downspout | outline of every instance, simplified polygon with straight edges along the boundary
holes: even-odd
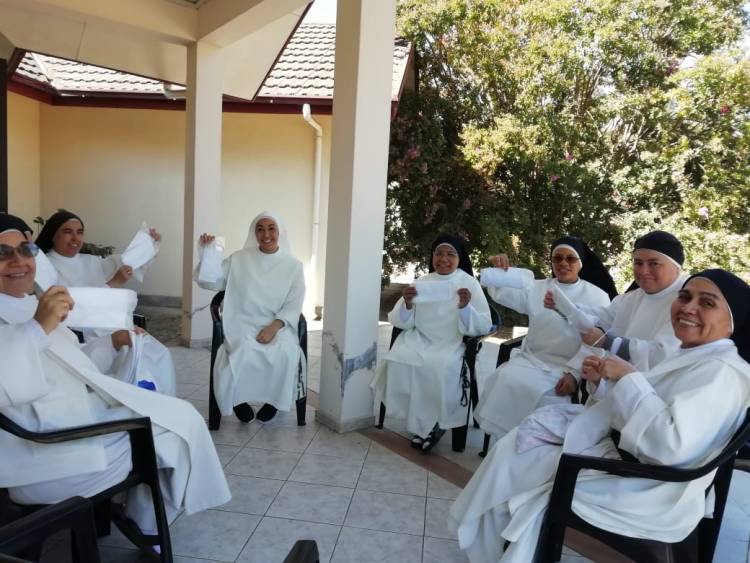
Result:
[[[311,249],[310,270],[310,278],[313,288],[313,299],[317,301],[317,269],[318,247],[320,223],[320,203],[322,160],[322,126],[312,118],[310,104],[303,104],[302,113],[303,118],[315,131],[314,181],[313,200],[313,207]],[[322,314],[322,310],[319,304],[313,303],[315,307],[315,312],[316,320],[320,320]]]

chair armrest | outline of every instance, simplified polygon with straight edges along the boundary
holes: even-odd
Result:
[[[592,469],[623,477],[636,477],[668,482],[685,482],[697,479],[711,472],[719,465],[712,462],[697,468],[680,468],[662,465],[654,465],[625,461],[618,459],[610,459],[597,457],[568,454],[562,454],[558,468],[558,472],[562,468],[567,471],[578,472],[583,469]]]
[[[45,432],[33,432],[25,429],[4,415],[0,414],[0,429],[21,438],[38,443],[48,444],[57,443],[126,431],[131,433],[147,431],[151,434],[151,420],[147,417],[134,418],[118,420]]]

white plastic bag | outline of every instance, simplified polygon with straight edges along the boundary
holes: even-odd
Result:
[[[121,256],[122,263],[133,268],[134,272],[133,276],[138,282],[143,280],[144,267],[152,261],[158,253],[159,245],[151,236],[145,220]]]
[[[453,299],[457,299],[456,291],[451,283],[436,281],[421,281],[417,280],[413,284],[417,290],[417,294],[412,301],[414,303],[427,303],[449,301]]]
[[[510,267],[506,270],[499,268],[485,268],[480,271],[480,282],[482,286],[492,288],[501,288],[522,289],[531,284],[534,280],[533,272],[527,269]]]
[[[35,283],[41,292],[42,293],[46,292],[50,287],[58,283],[59,276],[57,271],[44,253],[40,250],[35,257],[36,266]]]
[[[137,303],[137,295],[134,291],[127,289],[88,287],[72,287],[68,290],[74,302],[74,306],[65,320],[65,325],[74,328],[100,329],[117,330],[122,329],[133,330],[133,312]]]
[[[208,283],[213,283],[219,280],[223,275],[222,265],[223,259],[223,252],[225,245],[225,241],[223,237],[216,237],[211,244],[202,247],[201,260],[198,275],[198,281]]]

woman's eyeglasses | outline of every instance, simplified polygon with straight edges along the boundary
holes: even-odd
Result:
[[[15,247],[4,244],[0,244],[0,262],[9,260],[13,258],[14,254],[16,254],[20,257],[25,258],[33,258],[39,253],[39,247],[35,244],[31,242],[24,242]]]
[[[571,265],[579,261],[578,257],[572,255],[564,256],[560,255],[552,256],[552,262],[555,264],[562,264],[564,261]]]

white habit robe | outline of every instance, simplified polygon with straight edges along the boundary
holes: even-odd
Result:
[[[680,347],[680,342],[674,335],[671,323],[671,306],[687,277],[680,275],[671,285],[659,292],[648,294],[640,288],[615,297],[608,306],[594,307],[581,303],[581,310],[592,314],[597,317],[597,325],[608,333],[609,338],[621,337],[624,339],[616,353],[640,370],[646,371],[674,353]]]
[[[463,336],[480,336],[488,333],[492,325],[489,306],[477,280],[458,268],[452,274],[442,275],[434,272],[421,277],[420,281],[437,281],[451,285],[455,300],[414,304],[411,310],[406,310],[403,298],[399,299],[387,318],[394,326],[403,330],[379,366],[371,384],[375,392],[375,406],[377,410],[382,401],[385,405],[390,416],[406,419],[408,431],[425,438],[437,423],[441,429],[457,428],[467,423],[467,406],[461,406],[462,389],[460,376],[464,351]],[[466,287],[471,293],[471,300],[464,309],[459,309],[456,291]]]
[[[460,548],[465,551],[472,563],[527,562],[532,560],[561,454],[568,453],[614,458],[620,457],[609,436],[611,427],[621,432],[620,447],[644,463],[689,467],[701,466],[720,453],[743,422],[750,399],[750,365],[740,358],[731,340],[720,340],[700,347],[683,349],[648,372],[631,373],[609,387],[608,394],[600,401],[582,408],[566,428],[557,429],[562,445],[546,444],[518,453],[516,444],[518,427],[498,441],[450,509],[448,527],[457,534]],[[683,540],[705,514],[711,514],[713,506],[704,495],[714,473],[689,483],[669,483],[637,478],[625,478],[586,469],[579,474],[572,506],[577,515],[598,527],[622,535],[671,542]],[[575,405],[551,405],[544,409],[574,409]],[[506,540],[513,542],[504,554],[503,547]]]
[[[161,484],[168,520],[174,520],[183,506],[189,514],[224,504],[231,498],[221,465],[204,420],[190,403],[129,385],[101,374],[87,356],[79,350],[75,335],[61,325],[47,336],[34,319],[20,324],[9,324],[4,319],[0,323],[0,353],[5,363],[0,379],[0,411],[26,429],[33,431],[47,431],[139,416],[149,416],[152,422]],[[91,496],[122,480],[131,468],[129,439],[126,433],[86,439],[51,445],[36,444],[0,431],[0,451],[4,460],[0,467],[0,487],[9,488],[12,500],[24,504],[51,504],[74,495]],[[126,514],[136,522],[144,533],[156,534],[156,526],[150,494],[144,485],[127,492]]]
[[[508,432],[537,407],[558,402],[570,402],[570,398],[557,396],[554,387],[564,372],[572,372],[577,379],[581,375],[565,366],[567,361],[575,355],[581,344],[580,334],[557,312],[544,307],[544,297],[546,292],[556,285],[572,302],[595,306],[606,307],[610,301],[606,293],[595,285],[580,279],[570,284],[561,283],[555,278],[541,280],[532,280],[524,289],[506,288],[488,288],[489,294],[496,302],[529,316],[529,330],[520,349],[514,350],[509,361],[500,366],[488,379],[480,397],[476,418],[483,430],[496,436],[500,436]]]
[[[218,351],[214,367],[214,392],[222,415],[230,415],[234,406],[242,403],[269,404],[282,411],[290,411],[295,400],[306,394],[306,363],[298,340],[298,325],[304,299],[305,289],[303,265],[282,246],[274,253],[268,254],[259,251],[252,231],[247,246],[222,262],[223,277],[212,283],[198,282],[199,264],[195,272],[196,283],[203,288],[217,291],[226,290],[223,306],[223,326],[225,339]],[[272,323],[275,318],[285,323],[270,343],[262,344],[255,340],[260,330]]]
[[[124,346],[118,351],[112,352],[110,336],[111,332],[80,327],[83,332],[86,344],[84,350],[91,358],[102,372],[130,383],[137,383],[137,380],[144,379],[155,383],[158,392],[174,396],[176,392],[176,375],[171,355],[166,347],[149,334],[136,334],[131,331],[131,339],[139,341],[135,344],[139,349],[137,356],[134,347]],[[67,287],[104,287],[122,264],[119,254],[104,258],[80,253],[73,257],[63,256],[52,250],[46,255],[59,274],[59,283]],[[133,368],[134,363],[139,364]]]

